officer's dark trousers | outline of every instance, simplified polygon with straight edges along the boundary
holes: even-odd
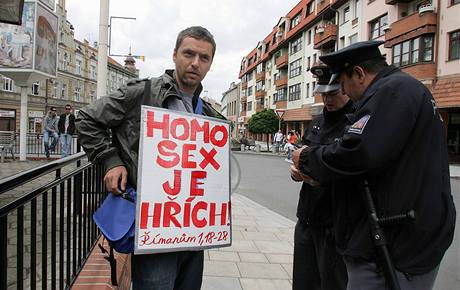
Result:
[[[203,251],[187,251],[180,252],[140,255],[132,255],[132,272],[133,290],[198,290],[201,288],[203,271],[203,264],[204,256]]]
[[[342,290],[346,289],[347,281],[347,276],[346,269],[341,256],[336,253],[335,241],[332,229],[323,227],[308,227],[305,223],[298,221],[295,228],[294,241],[293,285],[293,290]]]
[[[390,289],[386,283],[384,275],[382,271],[378,270],[376,264],[372,262],[365,261],[359,258],[344,257],[344,259],[348,273],[349,281],[347,290],[388,290]],[[400,285],[401,290],[429,290],[433,289],[434,284],[439,268],[439,266],[429,272],[424,274],[407,276],[396,270],[396,275]]]

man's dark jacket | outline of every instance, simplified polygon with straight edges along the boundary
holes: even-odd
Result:
[[[140,126],[140,110],[144,100],[146,105],[166,108],[167,98],[182,98],[181,94],[175,79],[175,71],[167,70],[163,75],[157,78],[152,77],[148,95],[144,97],[147,79],[129,81],[126,86],[120,87],[118,91],[99,99],[80,110],[76,120],[79,141],[87,154],[90,161],[96,160],[103,163],[106,172],[117,166],[126,166],[128,173],[128,182],[133,185],[137,184],[138,155]],[[220,117],[218,112],[213,109],[209,104],[203,101],[203,115],[214,117]],[[193,101],[194,107],[202,89],[201,84],[194,94]],[[111,129],[112,137],[111,141],[108,129]]]
[[[302,151],[300,159],[300,171],[323,183],[345,179],[359,181],[368,179],[379,216],[387,216],[405,213],[411,210],[416,210],[416,222],[384,227],[389,246],[389,250],[397,269],[410,274],[425,273],[433,269],[438,265],[453,239],[456,213],[451,192],[447,149],[442,121],[431,93],[422,83],[391,65],[379,73],[366,90],[360,100],[355,103],[356,109],[351,127],[346,132],[341,141],[327,146],[313,147]],[[348,212],[348,221],[353,220],[352,225],[338,225],[343,231],[337,242],[343,245],[342,254],[374,260],[375,252],[370,237],[369,228],[364,207],[361,201],[361,191],[342,194],[345,199],[338,203],[342,205],[342,212],[346,212],[348,205],[354,206],[354,212]]]
[[[69,134],[71,135],[75,133],[75,118],[74,114],[69,114],[69,124],[67,130],[67,134]],[[62,114],[59,119],[58,124],[58,129],[60,134],[64,134],[65,132],[65,128],[66,114]]]
[[[328,145],[338,141],[343,135],[346,126],[349,126],[349,121],[346,115],[353,112],[354,107],[352,101],[348,101],[340,110],[328,112],[325,107],[322,114],[313,119],[303,135],[302,144],[310,147],[322,145]],[[332,205],[331,186],[319,187],[313,187],[304,182],[301,189],[299,197],[299,201],[297,209],[297,216],[300,221],[311,226],[332,226]]]

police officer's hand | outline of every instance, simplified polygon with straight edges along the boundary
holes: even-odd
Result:
[[[302,181],[307,183],[310,185],[315,187],[320,185],[321,184],[309,176],[306,175],[301,172],[296,168],[292,165],[290,169],[291,177],[294,180],[299,182]]]
[[[303,146],[299,149],[293,151],[292,160],[294,164],[294,165],[298,170],[299,168],[299,163],[300,155],[303,149],[307,148],[309,147],[305,145]]]
[[[300,172],[297,168],[294,167],[296,166],[291,165],[290,168],[290,174],[292,179],[297,182],[302,182],[303,180],[302,176]]]
[[[128,174],[126,169],[125,166],[118,166],[111,169],[105,174],[104,179],[107,191],[111,192],[114,194],[122,194],[126,189],[127,178]]]

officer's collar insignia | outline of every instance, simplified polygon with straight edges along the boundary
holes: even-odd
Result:
[[[365,127],[371,116],[370,115],[366,115],[362,117],[357,121],[348,129],[348,133],[362,134],[362,131],[363,133]]]

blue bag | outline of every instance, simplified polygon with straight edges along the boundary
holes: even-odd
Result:
[[[130,253],[134,252],[134,234],[136,206],[136,193],[134,188],[128,186],[125,193],[121,195],[116,195],[109,193],[107,197],[93,215],[93,218],[97,226],[108,241],[111,248],[120,253]]]

